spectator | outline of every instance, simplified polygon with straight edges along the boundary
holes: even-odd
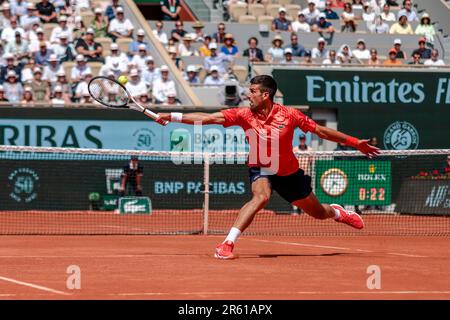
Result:
[[[371,25],[374,22],[376,15],[369,3],[365,3],[363,7],[364,9],[364,11],[362,15],[362,20],[366,22],[367,25]]]
[[[331,2],[332,1],[328,0],[325,3],[325,8],[323,12],[325,15],[326,19],[331,20],[338,20],[339,18],[338,14],[332,9]]]
[[[334,8],[342,8],[343,10],[345,3],[345,1],[343,0],[330,0],[331,4],[331,7]]]
[[[157,29],[153,30],[153,33],[158,40],[164,45],[167,45],[168,43],[168,39],[167,35],[163,30],[163,22],[159,21],[157,21],[156,24],[156,28]]]
[[[55,27],[52,31],[50,38],[50,42],[53,43],[58,43],[59,41],[59,35],[63,32],[67,34],[69,42],[73,42],[73,38],[72,29],[67,26],[67,17],[65,16],[60,16],[59,19],[59,26]]]
[[[357,24],[356,20],[358,20],[353,11],[352,4],[347,2],[346,4],[345,2],[344,10],[341,14],[341,18],[342,22],[341,27],[341,32],[355,32],[356,30]]]
[[[311,32],[311,26],[306,22],[306,18],[304,13],[302,12],[304,11],[299,11],[298,14],[298,20],[292,23],[292,28],[294,32]]]
[[[183,71],[184,69],[184,63],[182,59],[178,56],[177,51],[174,47],[170,47],[168,51],[169,55],[173,62],[176,66],[178,70]]]
[[[284,7],[280,7],[278,11],[279,16],[272,21],[271,31],[286,31],[293,32],[292,28],[291,23],[290,21],[286,19],[286,10]]]
[[[217,86],[224,85],[224,80],[220,75],[217,66],[212,66],[210,70],[210,75],[207,76],[204,81],[204,85],[213,85]]]
[[[145,44],[141,44],[138,49],[138,53],[134,55],[131,61],[133,63],[137,66],[137,68],[141,74],[144,70],[145,70],[147,65],[146,60],[148,55],[147,51],[147,47]]]
[[[51,43],[45,39],[45,35],[43,29],[39,27],[35,29],[35,37],[31,34],[29,35],[30,41],[29,46],[30,52],[34,54],[34,53],[39,51],[40,49],[40,44],[45,41],[47,48],[51,48]]]
[[[298,43],[298,38],[297,34],[293,32],[290,38],[291,42],[288,48],[292,49],[292,52],[293,56],[299,57],[303,57],[305,55],[306,51],[304,47]]]
[[[194,30],[195,35],[194,40],[196,42],[203,42],[204,40],[205,35],[203,32],[204,25],[202,22],[198,21],[196,21],[192,26],[192,27]]]
[[[329,58],[324,59],[322,63],[324,65],[339,65],[341,64],[339,60],[337,58],[337,54],[335,50],[330,50],[328,57]]]
[[[281,35],[276,34],[272,41],[272,47],[268,49],[268,53],[266,59],[267,61],[272,62],[276,60],[281,60],[284,56],[284,51],[282,47],[283,45],[283,40],[281,36]]]
[[[436,34],[434,27],[431,23],[430,16],[426,13],[424,13],[421,18],[420,23],[416,28],[415,33],[415,34],[424,36],[429,44],[433,44],[434,42],[434,37]]]
[[[138,54],[141,47],[144,45],[146,51],[150,51],[148,50],[150,49],[148,44],[145,40],[144,42],[145,32],[143,29],[139,29],[137,32],[136,40],[135,40],[129,44],[128,51],[131,57],[132,56]]]
[[[80,15],[75,17],[75,22],[72,30],[73,34],[74,41],[76,41],[84,36],[86,32],[86,28],[87,29]],[[113,36],[109,35],[109,36],[113,38]]]
[[[59,35],[60,39],[59,38],[59,43],[51,45],[51,48],[54,53],[57,57],[58,61],[61,63],[68,61],[72,61],[75,59],[76,53],[75,49],[72,44],[71,45],[68,41],[68,35],[64,32]]]
[[[11,1],[10,8],[11,6],[11,12],[13,16],[21,17],[22,16],[26,15],[27,11],[27,7],[28,3],[26,1],[22,0],[14,0],[16,1]]]
[[[17,18],[14,16],[10,18],[10,26],[3,29],[1,33],[1,39],[4,43],[13,42],[15,41],[15,35],[18,31],[21,35],[21,37],[25,37],[25,33],[24,29],[18,26]]]
[[[308,7],[303,10],[302,13],[304,14],[306,23],[307,23],[311,26],[316,23],[320,12],[316,7],[316,5],[314,1],[308,1]]]
[[[82,54],[88,62],[96,61],[99,62],[104,62],[104,58],[102,57],[103,49],[100,43],[94,41],[94,36],[95,32],[94,32],[93,28],[88,28],[85,35],[84,39],[79,39],[76,44],[76,48],[77,54]]]
[[[168,93],[173,92],[177,93],[176,92],[175,83],[173,80],[169,80],[169,68],[165,65],[164,65],[160,67],[161,77],[160,79],[156,79],[153,83],[153,85],[152,94],[155,99],[155,103],[160,104],[167,100],[167,97]]]
[[[48,65],[44,67],[42,79],[49,82],[56,82],[57,78],[57,75],[58,71],[63,70],[62,66],[59,63],[59,62],[58,58],[56,54],[51,54],[49,58],[49,63]]]
[[[399,6],[397,2],[395,1],[397,0],[386,0],[386,4],[388,4],[388,5],[393,7],[397,7]]]
[[[138,97],[138,101],[143,105],[145,105],[151,103],[151,101],[150,101],[148,93],[147,92],[143,93],[145,92],[141,93]]]
[[[176,92],[169,92],[167,96],[167,99],[165,103],[167,105],[177,105],[175,106],[181,105],[177,100],[176,96]]]
[[[9,102],[13,103],[17,103],[21,101],[23,93],[23,88],[22,84],[18,81],[16,72],[15,72],[11,70],[7,72],[6,80],[3,84],[4,92],[5,90],[5,95],[8,99]]]
[[[421,56],[420,52],[414,52],[412,55],[412,60],[407,64],[412,65],[423,65],[423,62],[421,60]]]
[[[410,34],[410,35],[414,34],[414,32],[411,26],[408,22],[407,18],[408,17],[404,14],[399,17],[399,22],[396,23],[391,26],[389,33],[392,34],[398,34],[405,35]]]
[[[25,40],[24,41],[20,32],[16,31],[14,40],[7,43],[5,49],[5,53],[12,53],[19,63],[25,64],[27,59],[30,55],[28,44]]]
[[[0,102],[8,102],[8,99],[6,98],[4,89],[3,85],[0,85]]]
[[[320,13],[319,16],[318,20],[311,28],[312,31],[315,32],[319,32],[319,33],[322,37],[322,33],[329,33],[331,38],[335,30],[334,29],[331,22],[327,21],[326,17],[324,13]]]
[[[134,27],[130,21],[130,20],[125,18],[124,16],[124,12],[122,7],[117,7],[116,12],[117,17],[110,22],[109,29],[109,33],[114,39],[119,38],[131,38],[133,33]]]
[[[15,65],[15,60],[14,55],[10,53],[5,53],[4,58],[6,61],[6,65],[0,67],[0,84],[2,84],[8,79],[6,79],[9,72],[13,70],[16,75],[16,77],[21,74],[21,69],[22,69],[20,64]],[[19,76],[19,80],[20,82],[20,78]]]
[[[442,175],[449,177],[450,177],[450,155],[447,155],[446,160],[446,162],[444,166],[443,167],[442,172],[441,170]]]
[[[298,61],[294,60],[293,59],[293,52],[291,48],[285,48],[284,51],[284,59],[279,62],[282,64],[298,64]]]
[[[352,3],[353,10],[354,9],[359,10],[363,10],[363,4],[362,0],[353,0]]]
[[[57,85],[54,89],[54,95],[51,101],[52,106],[56,106],[56,107],[60,106],[64,106],[64,104],[70,104],[70,99],[68,95],[63,93],[63,90],[61,86]]]
[[[30,87],[25,87],[24,90],[23,96],[21,101],[21,105],[24,106],[34,106],[35,104],[34,98],[33,95],[33,89]]]
[[[353,56],[358,59],[360,60],[363,59],[369,59],[370,57],[370,52],[366,47],[365,40],[361,38],[362,39],[358,39],[357,43],[357,47],[354,51],[353,49]]]
[[[1,16],[0,14],[0,30],[6,28],[10,26],[10,22],[9,21],[12,16],[12,15],[9,2],[4,1],[1,8],[2,14]]]
[[[53,4],[48,1],[50,0],[40,0],[42,1],[36,4],[36,8],[38,12],[38,16],[40,17],[42,23],[57,23],[57,15],[56,10]]]
[[[370,51],[370,58],[367,63],[370,65],[381,65],[381,62],[379,58],[378,57],[378,53],[376,49],[374,48],[373,47]]]
[[[71,100],[72,92],[71,86],[69,82],[67,80],[65,73],[65,71],[61,69],[61,70],[58,71],[57,76],[57,80],[55,83],[51,83],[52,92],[55,91],[56,86],[60,86],[61,87],[63,92],[63,96],[69,98],[67,99]]]
[[[386,2],[385,0],[371,0],[367,2],[369,4],[376,15],[380,15],[383,10],[383,6],[387,3]],[[394,16],[394,21],[396,20]]]
[[[232,34],[228,33],[227,35],[226,33],[224,40],[224,44],[221,48],[221,53],[232,56],[234,58],[238,57],[239,56],[239,52],[238,48],[235,44],[235,42]]]
[[[89,10],[91,9],[90,4],[90,0],[76,0],[75,3],[75,12],[79,12]],[[65,0],[54,0],[54,5],[59,9],[57,10],[58,12],[60,8],[65,6]],[[60,4],[57,3],[59,2]]]
[[[397,51],[393,48],[389,50],[389,58],[383,62],[383,65],[388,66],[395,66],[402,65],[402,64],[401,60],[398,60],[397,57]]]
[[[81,76],[81,80],[76,84],[74,95],[76,100],[81,101],[83,98],[83,96],[86,91],[88,91],[88,85],[90,81],[93,77],[92,72],[88,71],[87,71]]]
[[[129,74],[129,76],[130,80],[126,83],[125,87],[130,93],[133,97],[138,97],[142,94],[147,94],[147,87],[144,81],[140,77],[138,69],[132,69]]]
[[[36,102],[46,102],[49,95],[49,87],[47,81],[42,80],[42,72],[41,68],[37,67],[35,67],[34,72],[34,77],[30,84],[30,86],[33,92],[34,98]]]
[[[219,22],[217,29],[218,31],[213,34],[212,36],[212,40],[219,44],[223,44],[225,39],[224,39],[226,34],[225,31],[225,25],[222,21],[220,24]]]
[[[308,146],[306,143],[306,137],[303,133],[299,137],[299,144],[294,147],[293,150],[294,154],[298,157],[299,168],[303,169],[305,173],[306,174],[310,175],[312,167],[313,157],[312,155],[307,155],[301,154],[305,152],[309,152],[313,151],[312,147]]]
[[[313,48],[312,51],[311,55],[313,59],[321,58],[322,59],[327,58],[329,53],[327,49],[325,48],[326,44],[326,42],[324,38],[320,37],[317,42],[317,47]]]
[[[394,13],[390,11],[390,6],[387,4],[386,3],[383,7],[383,13],[382,11],[381,16],[383,20],[384,21],[389,22],[393,22],[397,21],[397,20]]]
[[[117,43],[112,43],[110,47],[111,53],[110,55],[106,57],[105,62],[105,64],[111,71],[112,69],[115,73],[118,69],[121,73],[125,73],[128,61],[128,59],[125,53],[121,52]]]
[[[396,50],[397,54],[397,59],[407,59],[407,55],[406,54],[402,49],[401,47],[402,43],[401,38],[400,40],[399,38],[394,40],[394,49]]]
[[[198,71],[195,65],[188,65],[187,67],[187,71],[185,76],[184,79],[190,83],[188,84],[200,84],[200,80],[198,76]]]
[[[35,64],[43,66],[48,65],[48,60],[51,54],[53,54],[53,51],[47,47],[47,45],[45,41],[41,42],[39,47],[40,49],[34,55]]]
[[[389,25],[385,22],[381,16],[377,16],[372,24],[368,25],[368,28],[371,33],[384,34],[390,33],[389,32]]]
[[[81,98],[79,99],[79,103],[82,104],[92,104],[93,102],[93,100],[87,88],[82,92]]]
[[[422,37],[418,40],[419,48],[415,49],[412,54],[413,54],[416,52],[420,53],[422,59],[430,59],[431,57],[431,50],[428,48],[426,48],[426,38]]]
[[[181,5],[179,0],[161,0],[160,4],[161,6],[161,10],[163,14],[163,20],[172,21],[176,21],[180,19],[179,15],[181,11]]]
[[[209,45],[211,42],[211,37],[208,35],[207,34],[204,38],[203,44],[202,45],[199,49],[198,51],[200,56],[204,57],[208,57],[211,55],[211,51],[209,49]]]
[[[353,55],[352,50],[351,50],[349,45],[343,43],[337,53],[338,58],[342,64],[352,63]]]
[[[84,56],[82,54],[78,54],[76,57],[76,65],[72,68],[71,73],[71,80],[73,84],[76,84],[81,81],[83,76],[86,74],[92,74],[90,67],[86,65],[86,61]]]
[[[439,52],[437,49],[433,49],[431,52],[431,58],[425,61],[424,64],[426,66],[445,66],[445,64],[443,60],[441,59],[439,59]]]
[[[260,62],[264,61],[264,56],[262,50],[257,47],[259,42],[257,38],[256,37],[252,37],[248,39],[248,43],[249,47],[243,51],[243,55],[244,57],[248,57],[250,62]]]
[[[197,56],[199,55],[197,50],[192,46],[192,42],[194,41],[195,35],[188,33],[182,38],[183,42],[179,44],[178,48],[179,56],[183,57],[188,56]]]
[[[181,41],[183,38],[187,33],[187,32],[184,28],[183,22],[181,20],[175,22],[175,29],[172,30],[171,35],[172,38],[177,41]]]
[[[95,8],[94,12],[95,16],[91,26],[94,31],[94,38],[100,38],[107,37],[108,35],[108,29],[109,23],[107,17],[104,16],[101,8]]]
[[[418,18],[416,13],[412,8],[412,4],[411,0],[404,0],[403,3],[403,7],[398,13],[398,17],[399,19],[402,15],[406,15],[407,19],[409,22],[413,22],[418,21]]]
[[[148,88],[152,88],[153,86],[153,82],[157,79],[161,78],[160,69],[155,67],[154,60],[152,56],[147,56],[146,61],[146,68],[142,73],[142,77]]]
[[[112,3],[106,7],[105,15],[107,16],[109,22],[116,18],[116,12],[119,7],[120,7],[119,2],[119,0],[112,0]]]
[[[303,65],[311,65],[313,61],[312,62],[311,52],[308,50],[307,50],[305,55],[305,59],[300,63]]]
[[[226,55],[222,53],[217,53],[217,43],[213,42],[209,43],[209,48],[211,52],[211,56],[205,58],[204,60],[204,64],[205,70],[210,71],[212,66],[217,66],[218,70],[220,74],[224,74],[226,71],[226,67],[229,62],[233,61],[233,60],[232,56]]]
[[[16,72],[16,74],[20,75],[20,82],[25,83],[31,82],[33,78],[33,71],[36,65],[35,64],[34,58],[29,58],[27,63],[25,64],[21,70]]]
[[[35,7],[34,3],[30,2],[27,5],[27,14],[20,17],[20,18],[19,22],[21,27],[26,31],[30,30],[32,28],[33,24],[37,23],[40,24],[40,19],[38,16],[38,12]]]

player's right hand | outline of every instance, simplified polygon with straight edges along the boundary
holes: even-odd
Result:
[[[158,113],[159,119],[163,121],[167,121],[170,122],[171,118],[171,114],[169,113]]]

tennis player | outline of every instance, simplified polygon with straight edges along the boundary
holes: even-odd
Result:
[[[272,102],[277,90],[277,83],[271,76],[262,75],[252,78],[249,94],[250,107],[235,108],[227,109],[214,113],[159,113],[163,120],[188,124],[219,124],[227,127],[236,125],[244,129],[250,148],[248,163],[253,198],[241,208],[234,224],[224,242],[216,246],[215,257],[221,259],[234,259],[233,249],[238,238],[251,223],[256,213],[265,207],[269,200],[274,189],[280,196],[316,219],[332,219],[361,230],[364,226],[362,218],[355,212],[346,210],[338,204],[321,204],[312,191],[311,182],[311,176],[305,175],[304,170],[299,169],[298,162],[292,150],[292,142],[294,130],[298,127],[305,132],[312,132],[321,138],[348,145],[356,149],[371,158],[379,153],[379,149],[369,144],[369,140],[360,140],[337,131],[317,124],[311,119],[296,109],[285,106]],[[258,154],[263,144],[277,147],[266,147],[270,158],[269,163]]]

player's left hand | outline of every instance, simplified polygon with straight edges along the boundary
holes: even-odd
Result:
[[[357,148],[358,150],[368,156],[368,158],[372,158],[375,157],[380,154],[380,149],[376,147],[369,144],[369,139],[365,140],[359,140],[359,142]]]

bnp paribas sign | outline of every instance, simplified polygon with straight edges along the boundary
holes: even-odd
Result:
[[[417,71],[413,70],[372,69],[362,70],[333,68],[307,69],[291,70],[285,69],[274,70],[273,73],[279,84],[280,89],[284,96],[285,103],[290,104],[330,106],[335,107],[356,104],[383,105],[429,105],[450,106],[450,73],[436,70],[438,69]]]

